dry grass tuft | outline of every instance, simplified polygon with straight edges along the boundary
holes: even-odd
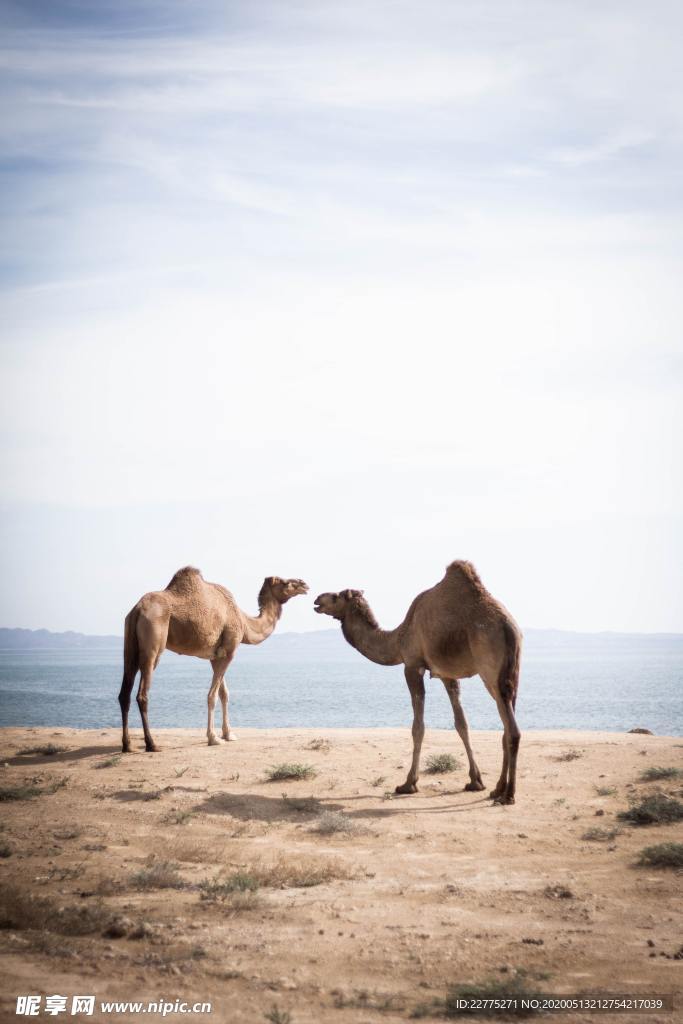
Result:
[[[597,795],[603,797],[615,795],[617,791],[616,787],[604,786],[595,786],[595,791]]]
[[[637,826],[645,826],[653,824],[670,823],[683,819],[683,803],[677,799],[661,793],[656,793],[642,799],[639,804],[633,804],[625,811],[619,812],[618,818],[629,822]]]
[[[673,842],[669,842],[644,848],[640,853],[637,863],[640,866],[663,868],[683,869],[683,843]]]
[[[556,756],[555,760],[559,762],[570,762],[579,759],[583,756],[583,751],[574,748],[563,752]]]
[[[178,873],[178,865],[171,861],[157,861],[131,875],[131,884],[137,889],[141,890],[164,889],[168,888],[179,889],[186,887],[186,883]]]
[[[33,799],[43,794],[43,789],[33,785],[19,785],[12,787],[0,787],[0,802],[16,801]]]
[[[316,751],[328,752],[331,748],[331,744],[329,740],[322,738],[315,738],[307,744],[305,749]]]
[[[311,764],[293,763],[281,763],[277,765],[270,766],[266,772],[266,780],[272,782],[277,781],[300,780],[305,780],[315,777],[316,773],[315,769]]]
[[[111,921],[111,913],[100,904],[91,902],[85,903],[81,902],[70,906],[61,906],[44,897],[32,897],[22,893],[14,887],[4,886],[0,889],[0,928],[23,930],[45,930],[61,935],[84,935],[102,931]]]
[[[116,754],[95,764],[94,769],[104,769],[118,766],[122,759],[122,754]]]
[[[311,831],[321,835],[343,834],[348,835],[357,835],[367,831],[360,823],[351,818],[347,815],[338,811],[324,811],[312,827]]]
[[[270,1010],[264,1014],[264,1019],[272,1024],[292,1024],[292,1019],[291,1014],[287,1011],[282,1010],[274,1003]]]
[[[562,884],[556,884],[552,885],[547,885],[542,894],[547,898],[556,900],[563,899],[574,899],[574,893],[569,888]]]
[[[609,829],[597,827],[589,828],[581,837],[583,841],[608,842],[614,839],[619,833],[619,829]]]
[[[430,774],[439,774],[452,772],[458,770],[459,766],[459,761],[455,756],[449,753],[432,754],[426,761],[425,771]]]
[[[307,888],[337,880],[345,880],[355,876],[341,863],[328,859],[323,860],[297,855],[290,858],[282,854],[272,861],[264,861],[250,865],[246,873],[255,879],[260,886],[266,888]]]
[[[177,809],[172,809],[161,818],[161,824],[180,825],[184,825],[188,823],[193,816],[193,812],[189,810]]]
[[[639,781],[646,782],[671,780],[679,778],[683,773],[680,769],[673,767],[652,766],[641,772],[639,776]]]

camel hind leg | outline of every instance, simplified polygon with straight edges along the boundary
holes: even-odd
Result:
[[[503,754],[503,760],[501,774],[495,787],[489,795],[495,801],[502,804],[515,804],[516,776],[516,767],[521,735],[515,716],[512,699],[506,695],[501,694],[497,678],[481,674],[487,689],[496,702],[503,726],[503,736],[502,740]]]
[[[137,625],[137,635],[139,650],[139,660],[141,676],[136,698],[142,721],[146,752],[155,752],[159,749],[154,742],[149,728],[148,717],[149,693],[155,669],[166,646],[170,617],[168,609],[156,603],[142,608]]]
[[[122,720],[122,753],[130,753],[131,749],[128,721],[131,699],[131,695],[137,673],[137,669],[135,672],[124,672],[122,683],[118,698],[121,710]]]
[[[470,781],[464,788],[469,791],[480,791],[485,789],[481,774],[475,760],[470,743],[468,725],[466,717],[460,701],[460,680],[449,680],[443,679],[444,685],[453,709],[455,728],[465,748],[468,760]]]
[[[223,739],[228,740],[235,738],[230,732],[228,717],[228,692],[224,679],[225,673],[232,659],[232,655],[228,657],[219,657],[211,660],[213,675],[211,685],[207,697],[207,708],[208,712],[207,731],[208,745],[220,745],[214,730],[216,696],[220,695],[222,710],[222,733]]]

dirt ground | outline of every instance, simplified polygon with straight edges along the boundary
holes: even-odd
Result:
[[[633,828],[616,818],[632,799],[656,791],[681,796],[681,778],[655,782],[638,781],[647,766],[683,766],[681,738],[580,732],[528,732],[522,737],[516,806],[492,805],[485,793],[463,792],[467,777],[459,739],[453,731],[428,730],[422,756],[456,754],[461,766],[454,773],[422,775],[417,796],[394,796],[394,785],[404,780],[410,751],[410,730],[238,730],[239,741],[210,748],[195,730],[155,730],[161,752],[148,755],[134,733],[134,753],[120,757],[118,730],[3,729],[0,733],[0,788],[24,797],[2,801],[0,962],[3,1019],[14,1019],[18,994],[93,994],[99,999],[211,1001],[214,1022],[403,1022],[416,1012],[435,1019],[449,986],[464,982],[511,981],[548,993],[680,993],[683,890],[680,872],[634,866],[640,850],[653,844],[682,839],[680,824]],[[471,738],[487,786],[494,786],[500,764],[500,733],[478,732]],[[268,767],[285,762],[311,765],[316,776],[293,781],[265,781]],[[627,1021],[673,1021],[675,1014],[627,1014]],[[56,754],[18,752],[49,743],[67,748]],[[553,1014],[554,1021],[593,1019],[592,1014]],[[106,1020],[149,1020],[149,1016],[121,1013]],[[97,1010],[93,1016],[68,1016],[69,1020],[104,1020]]]

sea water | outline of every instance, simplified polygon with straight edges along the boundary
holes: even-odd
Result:
[[[622,731],[641,726],[661,735],[683,735],[683,637],[572,640],[569,633],[560,642],[526,641],[516,710],[521,729],[576,729]],[[295,727],[329,728],[406,726],[411,720],[411,706],[402,668],[376,666],[348,648],[339,646],[339,653],[318,657],[302,650],[301,643],[265,645],[239,649],[228,674],[231,725],[262,728]],[[105,728],[120,724],[118,696],[122,670],[122,647],[86,650],[0,650],[0,725]],[[206,728],[206,697],[212,673],[208,662],[165,652],[155,674],[150,695],[150,726]],[[462,681],[462,700],[472,729],[499,728],[500,722],[495,705],[478,677]],[[452,712],[441,681],[426,677],[426,724],[432,727],[452,727]],[[131,727],[140,725],[134,700],[131,709]]]

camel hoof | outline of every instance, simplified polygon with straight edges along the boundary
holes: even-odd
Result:
[[[502,795],[495,798],[494,803],[501,805],[510,805],[515,803],[515,799],[514,796],[508,796]]]
[[[465,791],[482,791],[486,788],[482,782],[475,782],[471,781],[463,787]]]
[[[406,783],[396,787],[394,792],[397,794],[413,794],[418,792],[417,784],[413,783],[413,784]]]
[[[122,748],[122,753],[126,754],[127,753],[131,753],[131,749],[130,745],[123,745]]]
[[[159,752],[160,748],[155,744],[151,744],[153,745],[146,746],[146,752]]]
[[[214,735],[208,737],[208,741],[207,741],[209,746],[216,746],[220,745],[218,738]]]
[[[232,742],[238,739],[237,735],[233,731],[228,734],[221,736],[225,742]]]

